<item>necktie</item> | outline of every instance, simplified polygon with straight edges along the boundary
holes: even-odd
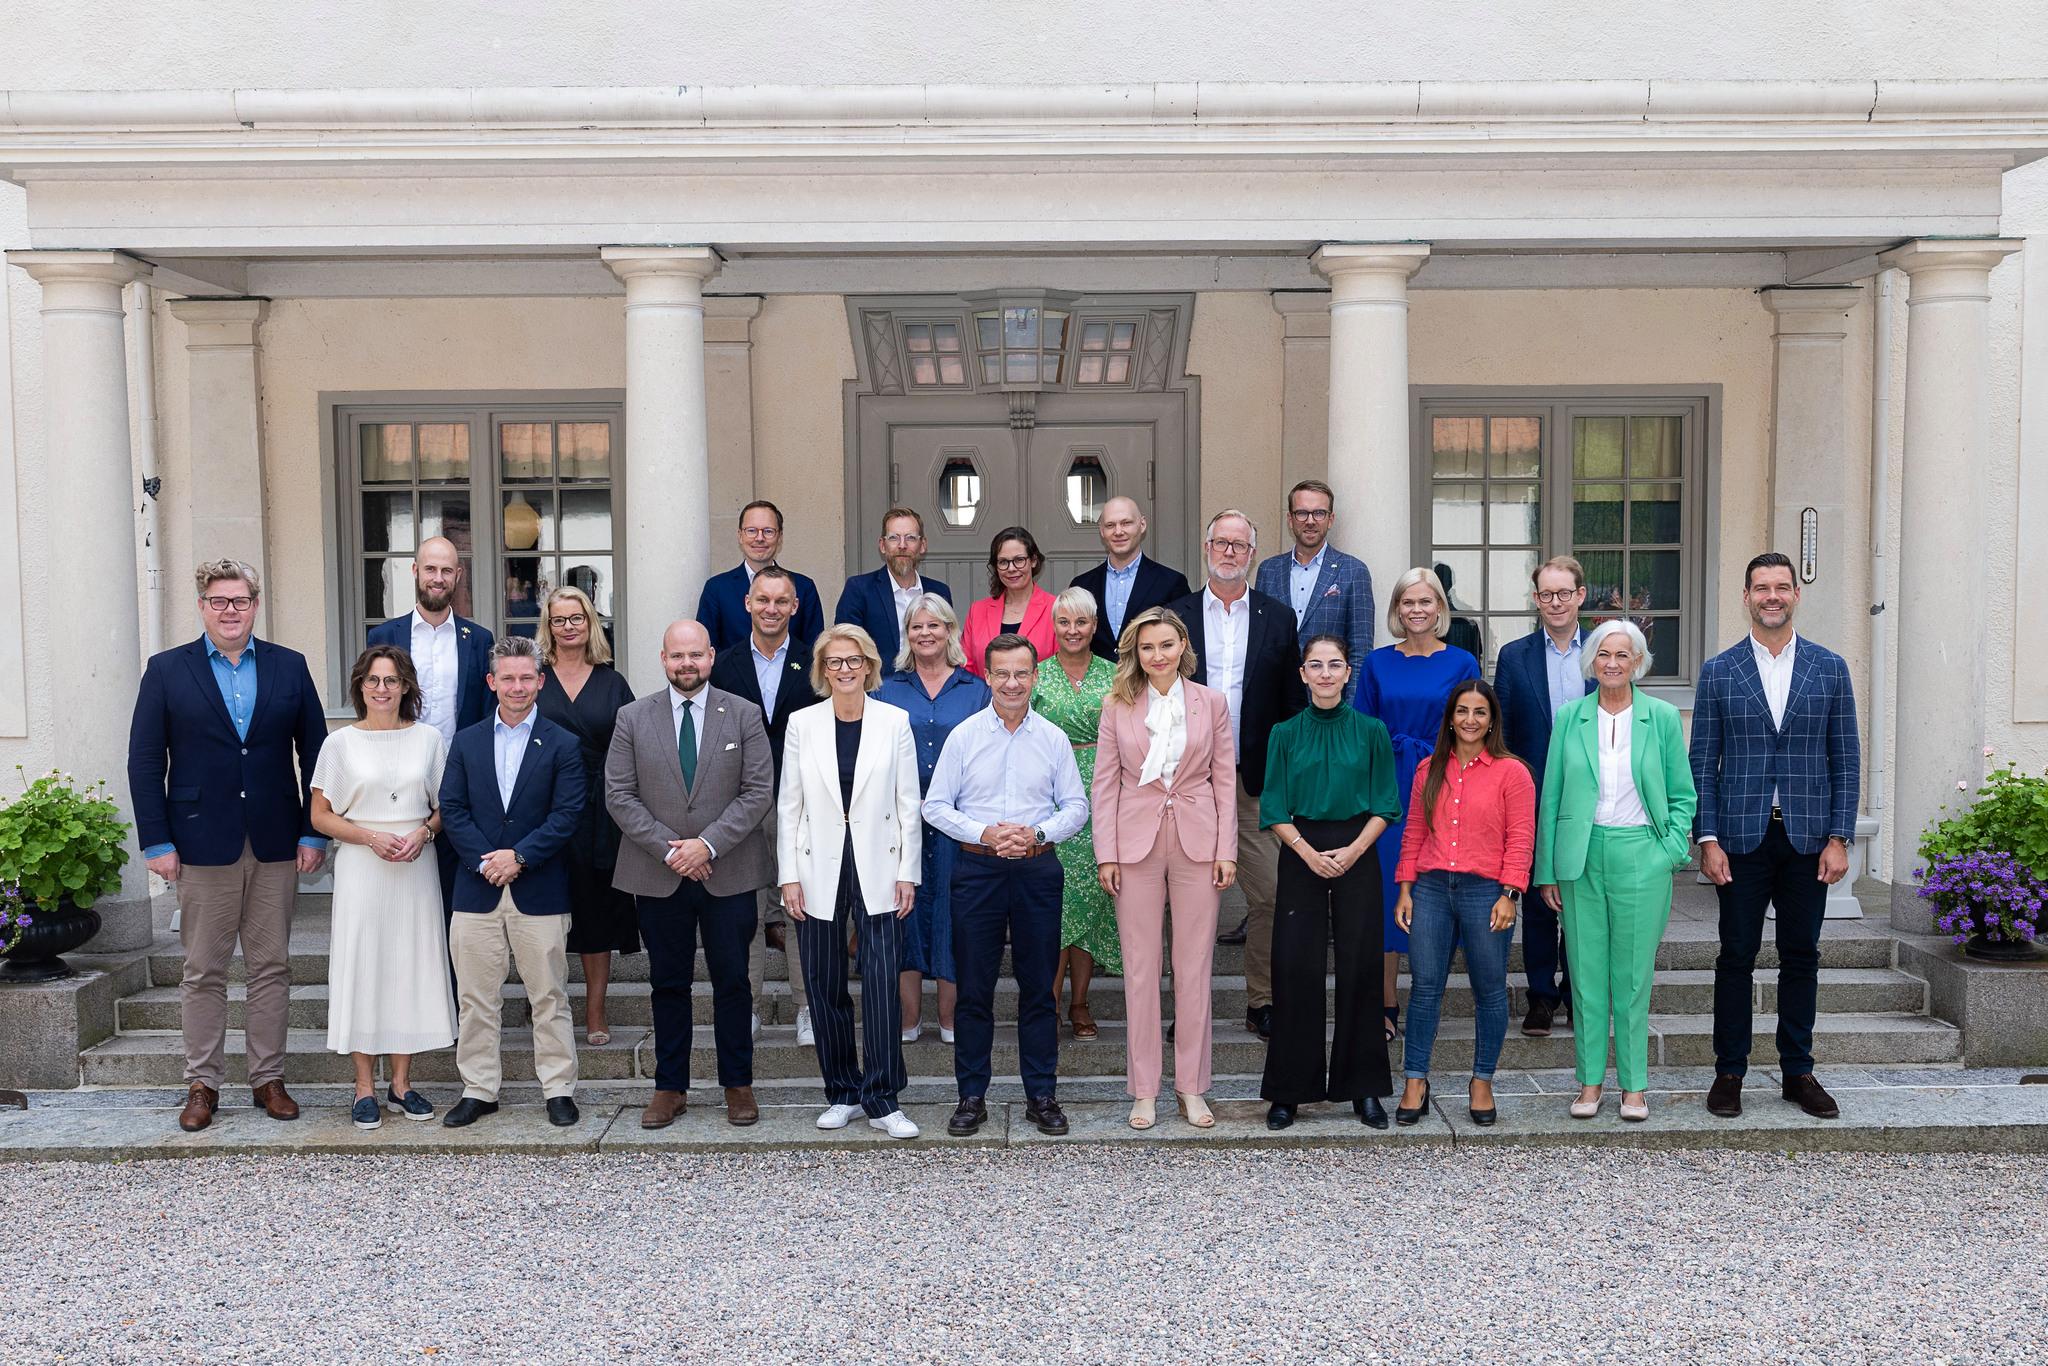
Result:
[[[679,764],[687,788],[693,788],[697,764],[696,730],[693,719],[693,700],[685,699],[682,704],[683,712],[677,740]]]

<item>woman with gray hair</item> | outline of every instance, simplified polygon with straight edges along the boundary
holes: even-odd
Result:
[[[958,724],[991,704],[988,684],[965,668],[958,617],[947,599],[927,591],[912,600],[906,612],[895,670],[874,693],[876,698],[904,710],[910,718],[921,796],[929,787],[935,765],[949,735]],[[921,1035],[923,982],[927,976],[937,979],[937,1021],[942,1042],[952,1043],[957,990],[952,944],[951,881],[956,845],[943,832],[923,824],[922,873],[912,914],[904,921],[899,979],[902,1041],[913,1042]]]
[[[1610,1017],[1623,1121],[1647,1119],[1647,1021],[1656,954],[1670,916],[1673,872],[1688,859],[1697,798],[1678,709],[1636,688],[1653,661],[1642,632],[1633,622],[1616,618],[1591,629],[1581,651],[1582,668],[1598,689],[1566,705],[1556,716],[1545,768],[1532,879],[1547,905],[1561,912],[1572,975],[1573,1013],[1579,1098],[1569,1106],[1574,1119],[1597,1116],[1606,1074]]]

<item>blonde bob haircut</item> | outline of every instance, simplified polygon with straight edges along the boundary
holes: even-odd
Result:
[[[821,698],[830,696],[830,686],[824,662],[828,648],[835,641],[851,642],[857,649],[864,661],[862,692],[872,692],[881,686],[882,666],[877,645],[863,628],[851,624],[839,623],[828,626],[813,645],[810,681],[813,691]]]
[[[548,594],[543,604],[537,634],[543,660],[550,666],[555,662],[556,646],[550,620],[554,604],[560,600],[571,601],[585,617],[587,637],[585,652],[587,660],[593,665],[606,665],[612,663],[612,653],[599,615],[588,595],[581,588],[565,585]]]
[[[1451,618],[1447,594],[1438,576],[1428,567],[1418,566],[1405,571],[1396,581],[1389,597],[1385,620],[1390,634],[1397,640],[1404,640],[1409,635],[1399,616],[1399,604],[1408,589],[1419,584],[1428,587],[1437,599],[1438,609],[1434,630],[1435,638],[1444,639],[1448,634]]]
[[[900,646],[892,666],[898,671],[906,671],[915,667],[909,639],[910,621],[920,614],[930,615],[947,629],[944,659],[952,668],[964,667],[966,659],[961,643],[961,631],[959,617],[948,600],[934,592],[924,592],[912,599],[899,626]]]
[[[1594,666],[1602,641],[1614,634],[1625,634],[1636,659],[1630,682],[1639,682],[1648,672],[1654,660],[1643,632],[1634,622],[1624,618],[1616,618],[1600,622],[1589,630],[1580,652],[1582,675],[1590,680],[1595,677]]]
[[[1193,677],[1197,663],[1187,628],[1180,616],[1166,607],[1154,607],[1141,612],[1126,623],[1118,643],[1118,660],[1107,700],[1127,705],[1133,704],[1147,684],[1138,657],[1139,634],[1147,627],[1163,625],[1171,628],[1180,638],[1183,648],[1178,667],[1179,676],[1184,679]]]
[[[1055,619],[1060,613],[1084,617],[1093,624],[1099,621],[1099,606],[1091,591],[1078,585],[1071,585],[1055,597],[1051,612]]]

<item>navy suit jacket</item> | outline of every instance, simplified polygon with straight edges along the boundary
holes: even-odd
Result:
[[[1352,705],[1366,656],[1373,650],[1377,627],[1369,568],[1361,561],[1329,545],[1303,614],[1297,622],[1297,639],[1304,644],[1314,635],[1333,634],[1349,642],[1353,670],[1342,697],[1345,704]],[[1290,562],[1293,557],[1292,549],[1268,558],[1259,565],[1253,587],[1292,607]]]
[[[1237,772],[1246,792],[1255,798],[1262,793],[1270,734],[1274,726],[1298,713],[1307,703],[1307,693],[1300,676],[1301,652],[1297,644],[1292,609],[1285,603],[1252,589],[1249,595],[1250,628],[1247,641],[1240,707]],[[1169,604],[1186,625],[1197,661],[1195,679],[1207,686],[1215,686],[1210,672],[1202,594],[1195,593]]]
[[[809,684],[813,643],[792,633],[773,714],[763,707],[760,686],[754,667],[750,623],[748,636],[737,646],[716,655],[709,681],[712,686],[746,700],[762,711],[775,774],[779,781],[788,719],[793,712],[822,700]]]
[[[1860,746],[1851,679],[1842,657],[1805,638],[1798,638],[1783,725],[1773,723],[1748,635],[1704,665],[1697,683],[1689,758],[1699,798],[1694,837],[1715,837],[1731,855],[1755,851],[1767,832],[1775,787],[1789,841],[1800,854],[1816,854],[1830,837],[1853,842],[1860,791]]]
[[[444,835],[456,852],[453,911],[486,913],[497,908],[502,894],[478,872],[479,863],[492,851],[509,848],[525,858],[523,869],[510,885],[515,907],[525,915],[567,914],[570,909],[570,868],[564,850],[577,828],[581,812],[590,795],[579,737],[535,712],[532,734],[507,807],[499,795],[494,740],[496,709],[484,720],[457,732],[446,759],[440,796]]]
[[[1501,711],[1502,735],[1508,749],[1530,767],[1537,791],[1541,793],[1553,724],[1546,659],[1547,635],[1540,629],[1506,644],[1499,651],[1493,683]],[[1594,690],[1596,685],[1589,679],[1580,678],[1582,686],[1575,697]]]
[[[896,670],[896,657],[901,645],[901,624],[896,617],[893,579],[885,566],[874,571],[848,579],[838,602],[834,619],[836,623],[857,625],[867,632],[877,644],[885,677]],[[942,580],[922,579],[923,589],[951,602],[950,588]]]
[[[705,580],[701,593],[696,618],[710,636],[714,650],[721,652],[745,643],[751,632],[752,622],[745,608],[745,597],[751,581],[743,564]],[[798,602],[797,611],[791,623],[791,636],[797,640],[814,641],[826,625],[821,600],[814,581],[802,574],[789,571],[795,584]]]
[[[1126,625],[1141,612],[1152,607],[1168,605],[1188,596],[1192,591],[1184,574],[1158,562],[1148,555],[1141,555],[1123,620]],[[1108,569],[1106,559],[1075,577],[1071,585],[1085,588],[1095,597],[1098,608],[1095,634],[1091,646],[1094,655],[1116,662],[1118,641],[1108,622],[1106,594]]]
[[[246,739],[237,735],[209,661],[205,637],[153,656],[144,671],[131,723],[127,776],[139,847],[173,844],[182,864],[221,867],[239,861],[246,844],[261,862],[294,859],[301,838],[320,838],[310,821],[310,779],[327,731],[321,702],[302,654],[267,641],[251,639],[257,673],[257,698]]]
[[[473,725],[487,717],[493,711],[494,697],[486,682],[490,667],[490,653],[494,644],[494,633],[477,623],[456,615],[458,676],[456,707],[457,730]],[[412,614],[408,613],[371,627],[366,636],[366,646],[379,645],[405,649],[410,656]]]

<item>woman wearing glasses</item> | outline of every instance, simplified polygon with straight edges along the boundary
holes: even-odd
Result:
[[[1053,595],[1035,583],[1044,561],[1033,535],[1024,527],[1012,526],[999,531],[992,540],[988,564],[990,595],[968,606],[962,642],[967,668],[978,676],[984,675],[983,655],[986,645],[1000,634],[1019,634],[1031,642],[1041,663],[1054,654]]]
[[[619,709],[635,699],[624,677],[611,664],[611,649],[591,598],[580,588],[565,586],[548,595],[537,636],[546,670],[537,704],[540,714],[578,737],[592,800],[586,802],[568,850],[571,872],[571,923],[567,948],[581,957],[586,989],[585,1016],[586,1042],[599,1048],[610,1042],[606,999],[613,953],[635,954],[641,951],[634,899],[611,886],[621,837],[603,802],[603,770]]]

